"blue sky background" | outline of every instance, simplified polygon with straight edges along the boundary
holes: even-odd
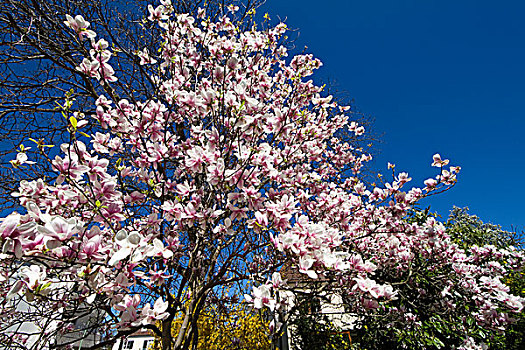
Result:
[[[325,81],[330,79],[338,90],[347,92],[360,111],[375,117],[374,131],[381,136],[380,153],[374,163],[375,168],[386,173],[387,160],[395,164],[398,171],[408,171],[417,186],[436,172],[430,166],[432,155],[437,152],[463,168],[457,186],[450,191],[425,202],[445,217],[453,205],[469,207],[471,212],[484,220],[522,231],[525,227],[525,217],[523,213],[525,158],[524,136],[525,126],[525,1],[417,0],[323,0],[269,0],[259,11],[268,12],[273,19],[286,19],[288,26],[298,30],[297,52],[305,46],[325,63],[316,76]]]

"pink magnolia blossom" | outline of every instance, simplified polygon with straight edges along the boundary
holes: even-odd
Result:
[[[10,162],[13,166],[14,168],[19,167],[24,164],[28,164],[31,165],[36,163],[33,161],[28,160],[28,157],[26,153],[24,152],[19,152],[17,155],[15,160],[11,160]],[[30,149],[29,147],[25,149],[27,150]]]
[[[448,159],[442,160],[440,154],[435,154],[433,157],[433,162],[431,165],[435,167],[441,167],[446,166],[449,162],[449,160]]]
[[[80,39],[84,39],[87,38],[91,39],[96,37],[96,33],[92,30],[88,30],[90,23],[88,22],[80,15],[73,17],[69,15],[65,15],[67,20],[63,22],[78,34]]]
[[[464,250],[455,245],[437,219],[407,222],[407,216],[420,199],[454,186],[460,167],[443,168],[449,163],[436,154],[432,163],[440,172],[420,188],[407,185],[412,180],[406,172],[397,173],[392,165],[392,180],[382,177],[379,185],[369,186],[359,177],[371,156],[352,142],[366,131],[342,105],[309,78],[322,63],[311,54],[291,56],[283,42],[287,28],[282,24],[259,31],[255,26],[243,31],[226,15],[213,20],[199,10],[199,21],[187,14],[174,14],[169,0],[148,7],[146,15],[164,40],[154,58],[142,47],[131,50],[148,75],[150,96],[123,90],[126,84],[115,84],[122,68],[111,66],[126,55],[104,39],[87,43],[91,47],[76,68],[100,93],[89,117],[74,113],[78,128],[68,128],[69,142],[43,156],[52,170],[49,177],[22,182],[14,195],[26,211],[5,217],[0,223],[0,282],[0,296],[12,300],[29,299],[45,321],[66,320],[70,306],[105,307],[108,314],[103,321],[109,335],[117,335],[146,326],[160,332],[163,322],[181,314],[197,317],[200,306],[233,297],[223,292],[234,286],[254,286],[245,299],[257,309],[269,308],[276,332],[283,319],[276,316],[294,303],[285,293],[294,288],[283,281],[279,269],[283,260],[306,279],[334,280],[334,291],[349,297],[356,312],[381,312],[386,304],[402,297],[397,285],[380,282],[381,275],[406,277],[419,262],[440,261],[428,269],[446,267],[450,272],[438,289],[447,310],[469,297],[478,326],[494,329],[511,322],[508,314],[522,310],[523,300],[509,293],[500,281],[507,268],[520,269],[525,259],[521,252],[486,246]],[[82,39],[96,37],[82,16],[67,16],[66,25]],[[0,321],[1,329],[9,329],[18,322],[15,312],[9,309]],[[407,310],[398,310],[401,324],[418,325]],[[95,130],[93,135],[82,134],[78,129],[81,118],[83,130]],[[445,289],[452,281],[458,293]],[[432,291],[418,288],[419,295],[427,295]],[[68,331],[61,322],[55,332]],[[48,347],[44,337],[36,347]],[[17,164],[29,163],[21,155]]]
[[[264,306],[268,307],[273,311],[276,305],[276,300],[271,297],[270,290],[268,286],[264,284],[258,287],[253,287],[253,297],[245,294],[245,299],[249,302],[253,302],[255,308],[260,309]]]

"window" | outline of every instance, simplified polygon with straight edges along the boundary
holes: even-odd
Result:
[[[133,349],[134,341],[135,340],[130,340],[126,339],[124,342],[123,350],[124,349]]]
[[[300,313],[304,314],[315,315],[321,312],[321,299],[318,297],[300,297],[299,299],[298,297],[298,302]]]
[[[151,340],[145,340],[143,343],[143,345],[142,350],[147,350],[149,346],[152,342]]]

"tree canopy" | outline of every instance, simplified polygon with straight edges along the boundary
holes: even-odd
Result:
[[[392,179],[377,185],[365,185],[359,173],[372,156],[356,145],[366,130],[353,119],[348,105],[340,104],[310,78],[322,62],[310,54],[291,54],[286,44],[287,25],[248,21],[255,9],[233,3],[215,8],[196,8],[189,14],[167,0],[146,7],[136,26],[128,29],[94,3],[85,9],[74,7],[58,19],[38,3],[9,1],[13,11],[27,14],[26,21],[14,23],[6,12],[3,19],[12,25],[6,60],[14,59],[20,45],[38,51],[49,61],[51,98],[46,89],[2,107],[3,115],[22,116],[59,115],[56,138],[21,139],[18,155],[10,163],[23,179],[13,194],[21,208],[1,220],[0,290],[2,342],[10,349],[60,348],[75,343],[64,334],[96,335],[92,349],[107,345],[140,329],[149,329],[159,338],[162,350],[197,348],[207,310],[242,301],[268,314],[269,330],[276,337],[298,304],[295,289],[279,272],[285,261],[309,281],[317,280],[332,293],[341,293],[356,316],[389,309],[395,329],[424,329],[427,320],[417,318],[423,307],[444,317],[462,318],[467,308],[471,317],[464,321],[485,332],[504,328],[523,307],[523,298],[512,294],[501,280],[508,271],[518,271],[524,264],[521,250],[488,246],[459,247],[434,218],[406,219],[422,197],[452,188],[460,169],[436,153],[432,162],[438,173],[420,188],[408,188],[409,174],[392,170]],[[458,327],[450,345],[473,349],[483,338]],[[6,73],[5,86],[32,85]],[[433,298],[431,304],[410,305],[412,298]],[[436,334],[432,341],[449,345],[447,338]],[[397,300],[408,301],[403,307],[390,308]],[[33,28],[49,28],[41,37]],[[54,68],[70,72],[64,78]],[[52,40],[52,29],[61,33]]]

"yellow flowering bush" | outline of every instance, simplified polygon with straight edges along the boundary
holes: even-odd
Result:
[[[197,349],[216,350],[265,350],[270,349],[271,345],[269,334],[269,322],[263,319],[262,315],[251,309],[250,306],[242,304],[235,304],[228,307],[228,311],[220,310],[215,306],[206,308],[202,313],[198,320],[198,332],[199,332]],[[184,317],[181,313],[173,323],[172,334],[175,338],[179,331]],[[156,339],[152,346],[152,350],[160,350],[161,346],[160,339]]]

